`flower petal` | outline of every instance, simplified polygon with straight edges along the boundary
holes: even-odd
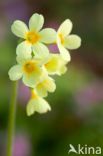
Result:
[[[66,65],[67,63],[67,61],[66,61],[62,58],[60,54],[51,54],[49,59],[47,63],[45,65],[46,70],[47,68],[48,74],[52,75],[57,74],[57,75],[61,75],[65,73],[67,69]]]
[[[28,33],[28,28],[25,23],[19,20],[17,20],[12,24],[11,28],[12,32],[17,36],[21,38],[24,38],[25,40],[26,36],[27,31]]]
[[[35,108],[35,103],[34,99],[31,99],[28,103],[26,109],[28,117],[29,116],[33,114],[34,114]]]
[[[43,26],[44,22],[44,17],[41,15],[36,13],[32,15],[29,21],[29,27],[30,31],[34,31],[38,32]]]
[[[22,69],[20,65],[14,65],[14,66],[10,68],[9,72],[8,72],[10,80],[14,81],[19,80],[22,76]]]
[[[56,85],[54,79],[53,79],[49,77],[46,77],[48,78],[44,80],[44,87],[48,90],[46,91],[53,92],[54,92],[56,88]]]
[[[40,67],[36,67],[34,72],[31,74],[24,73],[23,76],[23,81],[25,85],[33,88],[41,81],[44,79],[44,75],[42,74],[44,74],[41,68]]]
[[[16,57],[17,62],[21,64],[24,63],[25,60],[33,58],[32,57],[32,53],[31,55],[32,51],[31,44],[29,44],[29,43],[25,41],[21,43],[17,46],[16,50],[17,58]]]
[[[57,43],[60,53],[60,54],[64,60],[69,62],[71,59],[71,57],[69,51],[65,48],[64,48],[60,42]]]
[[[48,93],[47,90],[42,88],[43,87],[38,86],[36,89],[39,96],[43,97],[47,97]]]
[[[47,101],[40,97],[39,97],[35,99],[31,99],[27,105],[27,110],[26,108],[27,112],[28,117],[29,116],[36,112],[40,113],[43,114],[41,113],[46,113],[46,112],[51,110],[51,108]]]
[[[33,88],[36,86],[39,81],[38,79],[38,75],[34,74],[35,75],[30,76],[32,75],[28,76],[29,75],[23,75],[23,83],[27,86]]]
[[[44,58],[48,57],[49,53],[49,49],[43,44],[42,43],[38,43],[33,46],[33,50],[35,57],[40,58]]]
[[[45,79],[36,86],[36,90],[39,96],[44,97],[48,96],[47,95],[47,92],[54,92],[56,88],[56,87],[55,83],[53,79],[49,77],[48,77]]]
[[[69,36],[65,38],[65,41],[64,46],[69,49],[76,49],[80,47],[81,43],[81,38],[79,36],[75,35],[69,35]]]
[[[71,21],[72,20],[68,19],[64,21],[60,26],[58,30],[58,34],[62,34],[65,38],[69,33],[70,35],[71,29],[72,31],[72,26],[73,26]]]
[[[48,28],[43,29],[40,33],[41,38],[41,42],[46,43],[47,44],[52,43],[56,41],[56,31],[54,29]]]

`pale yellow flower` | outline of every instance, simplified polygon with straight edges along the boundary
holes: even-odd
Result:
[[[14,34],[19,37],[24,39],[24,41],[18,45],[16,52],[18,55],[20,52],[22,48],[23,50],[23,48],[30,53],[33,51],[35,56],[43,57],[47,56],[49,54],[49,50],[48,49],[44,44],[48,44],[53,43],[56,39],[56,32],[55,30],[50,28],[46,28],[42,30],[41,30],[43,26],[44,22],[44,17],[41,15],[36,13],[32,15],[29,21],[29,28],[27,27],[25,23],[19,20],[14,21],[14,23],[12,25],[11,29]]]
[[[72,60],[71,59],[69,52],[67,49],[68,49],[70,50],[79,48],[81,44],[81,38],[78,36],[74,34],[70,35],[70,33],[72,29],[72,22],[68,19],[64,21],[60,26],[57,32],[57,45],[59,49],[60,53],[63,58],[64,59],[68,61]]]
[[[64,74],[67,70],[66,64],[69,62],[71,58],[68,49],[70,50],[79,48],[81,44],[81,38],[78,36],[74,34],[70,35],[72,28],[72,22],[68,19],[63,22],[60,26],[57,32],[53,29],[52,28],[48,28],[42,29],[42,28],[44,24],[44,17],[40,14],[34,13],[31,17],[29,21],[29,27],[23,22],[19,20],[14,21],[11,27],[12,32],[18,37],[23,39],[23,41],[17,46],[16,51],[17,56],[16,58],[17,64],[10,68],[9,72],[8,72],[10,80],[15,81],[22,79],[23,83],[31,89],[31,96],[26,108],[27,114],[29,116],[34,114],[35,112],[40,113],[46,113],[47,111],[51,111],[51,108],[47,101],[43,98],[48,95],[48,92],[52,93],[56,90],[56,85],[54,79],[49,76],[52,75],[60,75]],[[45,45],[53,43],[57,44],[60,53],[58,54],[49,53],[49,48]]]
[[[37,91],[38,95],[42,97],[46,97],[48,94],[48,92],[52,92],[51,93],[55,91],[56,87],[56,85],[54,79],[50,78],[51,77],[46,77],[44,80],[37,84],[36,88],[34,89]]]
[[[47,101],[41,97],[39,96],[38,96],[37,92],[34,90],[32,90],[32,94],[30,99],[27,105],[27,109],[25,110],[27,110],[27,114],[28,116],[32,115],[36,112],[41,113],[39,114],[45,113],[46,113],[46,112],[51,110],[51,108]]]
[[[64,74],[67,70],[66,63],[67,65],[67,60],[66,62],[60,54],[49,54],[49,56],[45,64],[44,65],[44,66],[47,71],[49,75],[56,75],[54,74],[60,75]]]
[[[40,59],[33,59],[31,55],[26,53],[26,55],[23,55],[17,56],[17,62],[18,64],[13,66],[12,68],[11,66],[11,70],[10,68],[8,75],[9,73],[10,80],[15,81],[20,79],[21,77],[25,85],[33,88],[46,77],[47,73],[44,69],[43,66],[43,61],[42,63]],[[22,55],[22,52],[21,53]]]

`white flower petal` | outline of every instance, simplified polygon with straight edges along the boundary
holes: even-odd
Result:
[[[65,38],[69,33],[70,35],[71,29],[72,31],[72,26],[73,26],[71,21],[72,20],[68,19],[64,21],[60,26],[58,30],[58,34],[62,34]]]
[[[28,31],[28,29],[25,23],[21,21],[17,20],[12,24],[11,28],[12,32],[17,36],[21,38],[25,38],[24,39],[26,38],[26,34]]]
[[[27,112],[28,117],[29,116],[36,112],[40,113],[43,114],[41,113],[46,113],[46,112],[51,110],[51,108],[47,101],[40,97],[39,97],[35,99],[31,99],[27,105],[27,110],[26,108]]]
[[[66,61],[62,58],[60,54],[50,54],[50,57],[48,61],[46,62],[45,67],[48,72],[48,74],[53,75],[58,74],[56,75],[61,75],[65,73],[67,69],[66,65],[67,63],[67,61]]]
[[[38,101],[38,104],[37,102],[35,108],[38,113],[46,113],[46,112],[51,110],[51,108],[47,101],[40,97]]]
[[[40,33],[41,38],[41,42],[46,43],[47,44],[52,43],[56,41],[56,31],[54,29],[48,28],[43,29]]]
[[[47,95],[47,92],[54,92],[56,88],[56,86],[55,82],[52,78],[48,77],[45,79],[36,86],[36,90],[39,96],[44,97],[48,96]]]
[[[25,41],[21,43],[17,46],[16,51],[16,55],[17,53],[18,57],[24,58],[22,59],[29,59],[33,56],[31,56],[32,50],[31,44],[29,44],[29,43]]]
[[[27,60],[32,58],[32,53],[31,55],[32,51],[31,46],[28,42],[25,41],[21,43],[17,46],[16,51],[17,56],[16,59],[19,64],[22,64]]]
[[[81,38],[79,36],[75,35],[69,35],[69,36],[65,38],[65,41],[64,46],[69,49],[76,49],[80,47],[81,43]]]
[[[9,72],[8,72],[10,80],[15,81],[21,78],[22,76],[22,69],[20,65],[14,65],[14,66],[10,68]]]
[[[28,103],[26,109],[28,117],[29,116],[33,114],[34,114],[35,108],[35,104],[34,99],[31,99]]]
[[[71,57],[69,51],[65,48],[58,42],[57,44],[59,49],[60,53],[61,56],[64,60],[69,62],[71,59]]]
[[[37,85],[38,81],[38,77],[36,75],[36,78],[34,74],[34,76],[32,75],[33,76],[23,75],[23,79],[22,79],[24,84],[29,87],[33,88]]]
[[[44,17],[41,15],[36,13],[32,15],[29,21],[29,27],[30,31],[36,31],[36,32],[40,30],[43,26],[44,22]]]
[[[34,45],[33,48],[34,55],[38,58],[44,58],[48,57],[49,53],[49,49],[43,44],[42,43],[38,43]]]
[[[36,88],[38,95],[42,97],[47,97],[48,93],[46,89],[40,88]]]
[[[42,69],[38,67],[32,74],[28,74],[24,73],[23,76],[23,81],[25,85],[33,88],[43,79],[42,75],[43,75]]]
[[[56,87],[56,85],[54,79],[53,79],[50,77],[49,76],[46,80],[45,84],[45,88],[50,92],[51,92],[51,93],[55,91]]]

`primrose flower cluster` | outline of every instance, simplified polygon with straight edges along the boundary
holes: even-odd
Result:
[[[72,22],[68,19],[63,22],[60,26],[57,32],[54,29],[50,28],[46,28],[42,29],[44,22],[44,17],[41,15],[36,13],[31,16],[31,17],[29,21],[29,27],[27,27],[25,23],[19,20],[14,21],[14,22],[11,27],[12,32],[17,36],[17,37],[22,38],[22,42],[17,46],[16,51],[16,58],[17,64],[12,67],[9,71],[9,74],[10,80],[15,81],[22,79],[23,83],[30,88],[31,92],[31,97],[27,105],[27,115],[29,116],[36,112],[40,113],[44,113],[51,110],[51,108],[47,101],[44,99],[48,94],[48,92],[54,92],[56,88],[55,80],[53,79],[53,75],[59,75],[59,76],[65,73],[67,69],[66,65],[70,60],[70,54],[68,50],[66,49],[74,49],[79,48],[81,44],[81,40],[79,36],[75,35],[70,35],[70,33],[72,29]],[[53,43],[57,44],[57,45],[59,52],[54,54],[55,53],[50,52],[48,48],[48,44],[53,44]]]

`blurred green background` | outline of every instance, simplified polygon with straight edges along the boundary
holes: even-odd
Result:
[[[52,111],[44,115],[36,114],[30,117],[27,117],[25,108],[29,97],[29,91],[20,81],[19,86],[19,91],[17,107],[16,128],[15,140],[14,145],[14,151],[13,156],[68,156],[69,144],[72,144],[76,147],[78,144],[91,146],[95,147],[98,146],[103,147],[103,78],[102,80],[103,74],[103,0],[33,0],[0,0],[0,156],[4,156],[5,146],[6,144],[8,117],[10,96],[12,96],[11,93],[12,83],[8,77],[8,71],[11,66],[15,63],[15,57],[16,55],[15,50],[17,43],[17,39],[11,32],[10,28],[13,21],[17,19],[23,20],[27,23],[31,15],[36,12],[44,15],[45,19],[45,27],[49,26],[57,29],[59,26],[65,19],[70,18],[73,22],[73,29],[72,33],[78,34],[82,39],[82,46],[77,50],[71,51],[72,61],[68,65],[68,72],[64,75],[60,77],[56,77],[56,81],[57,87],[55,93],[51,94],[47,98],[52,107]],[[73,152],[71,155],[73,156]]]

